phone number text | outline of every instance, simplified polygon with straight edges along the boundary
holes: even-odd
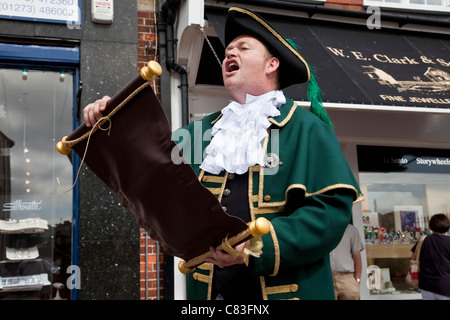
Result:
[[[9,15],[14,16],[46,19],[51,18],[58,20],[64,18],[73,17],[77,15],[78,11],[78,2],[75,0],[25,0],[19,1],[9,0],[0,0],[0,15]]]

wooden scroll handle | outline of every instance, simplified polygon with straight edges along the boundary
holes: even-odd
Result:
[[[162,69],[159,63],[155,61],[152,60],[147,63],[147,66],[142,68],[141,71],[141,77],[146,80],[149,81],[153,81],[157,76],[161,75],[162,71]]]
[[[228,240],[229,245],[233,246],[237,244],[241,243],[251,238],[258,238],[266,234],[270,231],[270,222],[265,218],[260,217],[254,221],[248,223],[248,228],[240,233],[229,239]],[[194,271],[196,267],[204,262],[205,258],[210,257],[210,251],[203,254],[192,259],[188,261],[181,260],[178,265],[179,271],[184,274],[188,274],[193,271]],[[224,250],[223,244],[216,247],[216,250]]]
[[[141,77],[149,82],[154,80],[157,76],[161,75],[162,71],[162,69],[159,63],[155,61],[149,61],[145,67],[141,68]],[[56,144],[56,148],[61,154],[66,155],[67,155],[72,151],[71,147],[67,141],[66,143],[66,140],[67,136],[66,136]]]

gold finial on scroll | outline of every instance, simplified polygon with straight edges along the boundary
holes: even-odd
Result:
[[[141,68],[141,74],[142,78],[148,81],[153,81],[155,77],[161,75],[162,71],[161,65],[157,62],[153,60],[151,61],[149,61],[145,67]]]
[[[181,273],[186,275],[192,272],[197,268],[193,267],[195,268],[190,268],[186,267],[186,261],[182,260],[180,260],[178,264],[178,268]]]
[[[247,229],[229,239],[226,240],[226,246],[231,247],[242,241],[244,241],[252,237],[254,242],[256,238],[259,238],[266,234],[270,231],[271,224],[270,221],[263,217],[259,217],[257,220],[247,223]],[[184,274],[188,274],[194,271],[196,267],[204,262],[206,258],[210,256],[210,251],[198,256],[188,261],[181,260],[178,265],[179,271]],[[252,256],[259,257],[262,246],[262,243],[253,243],[250,248],[250,250],[245,250],[248,248],[244,248],[244,254],[251,254]],[[224,250],[224,243],[223,243],[216,247],[216,250]],[[260,238],[257,242],[262,240]]]
[[[248,229],[250,233],[254,238],[258,238],[266,234],[270,231],[270,222],[265,218],[261,217],[253,221],[248,224]]]
[[[67,147],[64,143],[67,137],[68,136],[64,136],[61,141],[59,141],[56,145],[56,149],[57,147],[58,152],[64,155],[68,155],[71,151],[71,148]]]

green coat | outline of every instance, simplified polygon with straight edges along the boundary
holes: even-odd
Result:
[[[251,257],[249,267],[254,274],[260,276],[264,299],[334,299],[333,285],[329,262],[329,252],[337,246],[351,218],[353,203],[361,198],[357,183],[342,152],[332,128],[320,121],[317,116],[298,106],[288,98],[287,103],[280,107],[281,116],[269,119],[272,123],[269,136],[264,143],[266,153],[274,153],[279,156],[280,165],[270,169],[256,166],[249,168],[249,202],[251,218],[266,217],[271,223],[271,231],[262,237],[264,246],[260,258]],[[217,177],[199,169],[202,159],[203,151],[210,141],[210,130],[221,112],[217,112],[191,124],[174,134],[174,141],[182,135],[180,146],[186,158],[204,185],[221,200],[227,175],[224,171]],[[209,299],[213,274],[213,264],[205,263],[188,276],[188,299]]]

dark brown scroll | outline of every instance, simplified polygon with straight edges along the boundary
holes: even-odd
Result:
[[[171,157],[172,149],[180,150],[172,140],[172,132],[162,108],[149,83],[138,75],[110,100],[103,115],[109,117],[102,125],[103,130],[97,130],[87,137],[91,130],[83,124],[62,141],[64,145],[71,148],[82,158],[85,154],[84,162],[106,185],[120,201],[123,207],[129,210],[135,217],[139,226],[148,231],[152,239],[159,241],[165,253],[188,260],[208,252],[210,246],[219,246],[225,237],[230,238],[246,230],[247,226],[245,222],[224,212],[216,197],[199,182],[198,178],[189,164],[173,164]]]

